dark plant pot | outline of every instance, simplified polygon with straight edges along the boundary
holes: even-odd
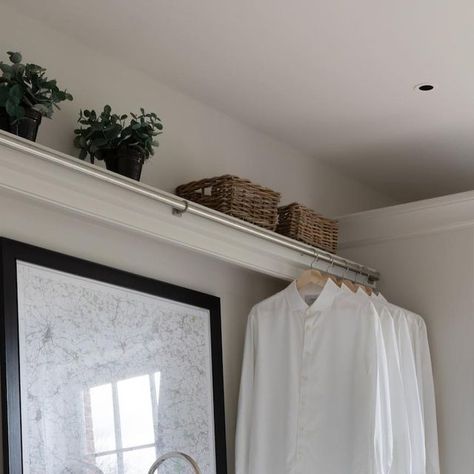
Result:
[[[0,129],[4,130],[21,137],[32,141],[36,141],[37,134],[42,118],[42,114],[34,109],[25,109],[25,115],[22,119],[15,121],[11,119],[4,108],[0,108]]]
[[[118,167],[117,150],[108,150],[104,152],[104,159],[106,166],[107,170],[109,170],[118,173]]]
[[[130,178],[139,181],[141,176],[142,167],[145,160],[144,154],[137,149],[126,147],[122,147],[117,150],[113,150],[105,152],[104,160],[106,164],[106,168],[109,170]]]
[[[0,108],[0,130],[10,131],[9,126],[9,117],[7,113],[6,112],[5,108]]]

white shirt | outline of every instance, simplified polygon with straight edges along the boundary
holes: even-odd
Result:
[[[355,294],[344,284],[340,287],[347,293],[362,300],[368,300],[372,302],[380,319],[386,357],[388,380],[387,386],[378,390],[381,396],[380,402],[388,411],[391,419],[381,424],[382,434],[390,439],[392,448],[384,460],[382,472],[393,474],[411,474],[411,449],[407,407],[403,385],[397,337],[394,321],[385,305],[373,294],[369,297],[360,287]],[[383,431],[391,429],[390,433]]]
[[[382,305],[383,303],[393,319],[396,333],[400,367],[402,376],[403,395],[407,412],[408,429],[410,444],[410,469],[406,472],[409,474],[425,474],[425,447],[424,430],[422,418],[422,411],[415,365],[415,360],[406,315],[403,309],[390,304],[380,296],[376,297]]]
[[[419,316],[411,312],[407,311],[408,320],[410,321],[412,339],[414,350],[417,376],[419,383],[419,390],[421,394],[421,401],[423,413],[423,420],[425,431],[426,461],[426,474],[440,474],[437,425],[434,385],[432,367],[426,327],[424,320]]]
[[[377,472],[395,474],[408,474],[407,466],[409,465],[409,439],[406,428],[404,433],[406,437],[405,449],[400,449],[400,425],[406,418],[406,413],[400,405],[405,401],[401,394],[401,378],[393,320],[387,312],[383,311],[380,304],[369,296],[359,287],[355,293],[344,284],[340,287],[345,293],[366,303],[371,302],[380,319],[381,334],[383,339],[380,345],[379,364],[379,377],[377,395],[376,437],[382,441],[378,444],[385,449],[377,455]],[[400,382],[397,386],[397,377]]]
[[[410,474],[412,462],[411,457],[411,442],[409,426],[409,416],[403,381],[403,376],[401,369],[400,357],[403,357],[399,350],[398,339],[395,322],[385,304],[381,302],[372,294],[371,299],[379,315],[381,322],[387,358],[390,399],[390,409],[392,424],[393,448],[393,461],[391,467],[390,474]],[[362,293],[362,289],[357,291]]]
[[[380,321],[373,305],[346,294],[329,279],[318,299],[309,307],[301,297],[294,281],[288,288],[255,306],[249,315],[243,362],[236,441],[236,474],[380,474],[377,453],[387,453],[389,449],[377,433],[377,395],[384,368],[380,366],[380,355],[383,348]]]
[[[409,413],[410,431],[412,450],[412,474],[440,474],[437,427],[436,410],[433,377],[426,325],[422,318],[416,314],[387,302],[383,296],[379,295],[378,300],[383,303],[390,311],[394,319],[398,335],[403,377],[407,400],[411,401],[408,407]]]

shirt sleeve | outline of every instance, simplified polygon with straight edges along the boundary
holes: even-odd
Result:
[[[369,305],[373,317],[376,322],[376,335],[375,333],[377,367],[376,378],[376,396],[375,419],[375,449],[377,472],[385,474],[390,472],[393,461],[393,432],[391,415],[390,400],[389,378],[386,348],[382,328],[380,317],[373,305]]]
[[[435,398],[432,367],[427,332],[426,325],[422,318],[418,316],[414,336],[416,373],[420,382],[420,391],[424,426],[425,430],[426,460],[426,474],[440,474],[438,443],[437,424]]]
[[[254,397],[255,356],[256,350],[255,343],[256,339],[255,328],[255,312],[253,309],[248,318],[244,348],[238,408],[236,435],[236,450],[235,454],[236,474],[246,474],[250,473],[250,463],[252,436],[252,428]]]

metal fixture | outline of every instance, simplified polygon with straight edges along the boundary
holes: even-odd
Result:
[[[184,209],[178,209],[174,207],[172,207],[172,211],[173,215],[180,217],[182,217],[182,215],[186,213],[189,207],[189,203],[187,200],[183,200],[184,206],[185,206]]]
[[[379,280],[380,276],[376,270],[311,246],[294,240],[271,231],[221,213],[192,202],[184,200],[172,194],[135,181],[74,158],[62,153],[22,139],[0,132],[0,145],[29,154],[46,161],[55,163],[103,182],[106,182],[169,206],[173,209],[173,214],[180,216],[186,214],[195,215],[208,220],[262,239],[295,251],[302,255],[313,257],[313,265],[317,261],[327,263],[331,268],[336,267],[340,270],[334,273],[337,277],[344,272],[351,272],[366,277],[368,283],[373,285]]]
[[[201,474],[201,471],[195,460],[190,456],[186,454],[181,452],[176,451],[174,452],[170,452],[163,455],[155,461],[149,469],[148,474],[153,474],[158,471],[159,466],[168,459],[174,458],[178,458],[183,459],[189,463],[193,468],[196,474]]]

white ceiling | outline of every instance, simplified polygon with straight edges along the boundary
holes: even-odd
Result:
[[[395,198],[403,201],[474,189],[474,3],[470,0],[400,0],[388,2],[377,0],[233,0],[83,0],[74,2],[61,0],[3,0],[33,16],[141,69],[161,80],[299,148]],[[422,93],[414,90],[414,85],[424,82],[436,84],[435,91]]]

